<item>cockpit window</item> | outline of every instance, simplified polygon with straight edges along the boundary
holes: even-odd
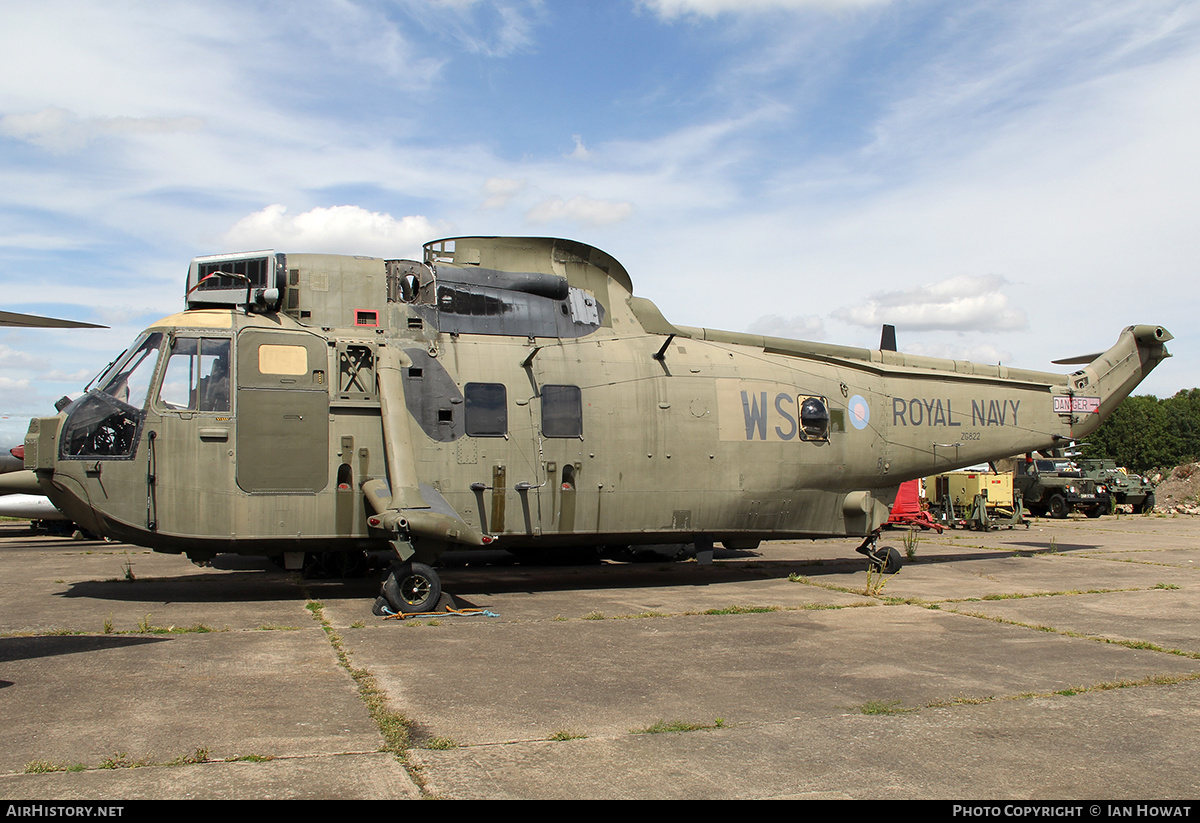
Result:
[[[226,338],[176,338],[171,349],[158,397],[159,403],[171,410],[230,411],[230,340]]]
[[[98,387],[71,405],[63,427],[61,453],[63,457],[88,458],[101,457],[128,458],[133,456],[143,418],[149,390],[164,338],[161,332],[145,333],[135,345],[101,376]]]

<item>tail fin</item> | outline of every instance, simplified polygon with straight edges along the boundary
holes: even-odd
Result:
[[[1100,424],[1115,408],[1161,361],[1171,356],[1164,345],[1174,337],[1161,326],[1135,325],[1123,330],[1115,345],[1095,357],[1088,365],[1066,377],[1068,397],[1060,399],[1073,405],[1069,411],[1085,410],[1092,413],[1083,415],[1073,432],[1077,436],[1084,436],[1097,428]]]

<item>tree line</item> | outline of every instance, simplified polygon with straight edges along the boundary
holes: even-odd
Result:
[[[1168,468],[1200,460],[1200,387],[1181,391],[1169,398],[1159,399],[1152,395],[1132,396],[1126,399],[1086,442],[1081,449],[1083,456],[1109,458],[1136,473],[1145,473],[1155,468]]]

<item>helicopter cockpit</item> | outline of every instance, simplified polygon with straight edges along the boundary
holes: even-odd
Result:
[[[146,403],[152,379],[164,339],[162,331],[144,332],[126,352],[109,366],[95,382],[96,387],[67,407],[60,456],[65,459],[83,459],[95,457],[116,458],[132,458],[145,412]]]

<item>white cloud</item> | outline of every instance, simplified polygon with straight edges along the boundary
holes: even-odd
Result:
[[[565,156],[575,159],[586,160],[591,156],[591,152],[586,147],[583,142],[581,135],[575,134],[573,138],[575,145],[574,151]]]
[[[633,204],[626,202],[586,198],[582,196],[577,196],[565,201],[559,197],[549,198],[534,206],[526,215],[528,221],[535,224],[541,224],[563,220],[594,226],[605,225],[625,221],[633,214]]]
[[[299,35],[322,44],[324,52],[343,67],[349,66],[358,71],[366,68],[368,72],[380,71],[387,75],[391,82],[408,89],[424,89],[437,78],[448,58],[442,56],[424,56],[417,38],[407,35],[403,27],[389,17],[386,8],[350,0],[334,0],[330,2],[304,5],[302,13],[293,14],[283,26],[294,25],[300,29]]]
[[[168,307],[148,305],[143,303],[133,304],[123,303],[107,306],[96,305],[94,309],[99,322],[110,327],[125,326],[137,319],[156,316],[162,316],[164,311],[170,311]],[[188,264],[181,260],[176,270],[181,270]]]
[[[531,47],[534,43],[534,30],[541,10],[542,0],[436,0],[430,2],[419,0],[406,5],[406,11],[421,21],[428,30],[448,33],[467,51],[494,58],[503,58]]]
[[[527,184],[525,180],[521,180],[493,177],[484,182],[483,190],[487,198],[484,202],[482,208],[487,209],[500,209],[506,207],[514,196],[526,188]]]
[[[299,252],[362,254],[392,258],[405,257],[418,257],[422,244],[434,238],[437,232],[433,224],[423,216],[407,216],[397,219],[386,213],[372,212],[357,206],[347,205],[313,209],[294,216],[286,215],[286,206],[274,204],[242,218],[221,237],[231,250],[274,248]]]
[[[40,376],[48,382],[70,383],[81,387],[94,377],[98,376],[96,372],[88,369],[82,369],[72,372],[65,372],[61,370],[53,369]]]
[[[32,355],[24,351],[0,344],[0,367],[23,369],[45,369],[49,363],[42,357]]]
[[[31,380],[27,378],[15,379],[0,375],[0,392],[7,393],[27,393],[32,389],[32,384]]]
[[[852,8],[885,5],[893,0],[641,0],[641,5],[650,9],[665,21],[685,16],[715,17],[724,13],[738,13],[776,11],[791,11],[803,9],[815,9],[835,12]]]
[[[0,248],[18,248],[28,250],[36,249],[41,250],[61,250],[75,248],[81,245],[79,238],[72,238],[47,234],[27,233],[16,233],[7,235],[0,235]]]
[[[57,11],[34,4],[4,4],[5,27],[0,28],[0,104],[8,111],[35,110],[49,104],[69,109],[86,118],[116,113],[134,116],[180,113],[181,108],[207,108],[220,96],[228,104],[241,70],[263,68],[272,57],[265,54],[261,20],[247,4],[223,4],[219,9],[140,3],[124,4],[119,8],[99,3],[73,2]]]
[[[1000,291],[1006,281],[995,276],[967,276],[963,275],[914,289],[879,294],[860,304],[835,311],[832,316],[851,324],[870,327],[889,323],[900,329],[920,330],[1005,331],[1025,328],[1028,322],[1024,311],[1011,308],[1007,297]]]
[[[825,327],[822,319],[814,316],[793,316],[787,317],[775,314],[771,314],[759,318],[749,325],[747,331],[754,334],[760,334],[766,336],[808,340],[822,340],[825,334]]]
[[[896,347],[901,352],[938,358],[969,361],[986,364],[1002,364],[1012,362],[1013,356],[1011,352],[988,343],[935,343],[921,342],[905,345],[904,339],[899,339]],[[1030,368],[1040,368],[1038,364],[1030,363]]]
[[[56,153],[63,153],[83,148],[89,141],[102,136],[122,134],[157,134],[200,130],[204,125],[204,119],[197,117],[109,117],[81,118],[71,111],[56,107],[47,107],[35,112],[0,115],[0,135],[23,140]]]

